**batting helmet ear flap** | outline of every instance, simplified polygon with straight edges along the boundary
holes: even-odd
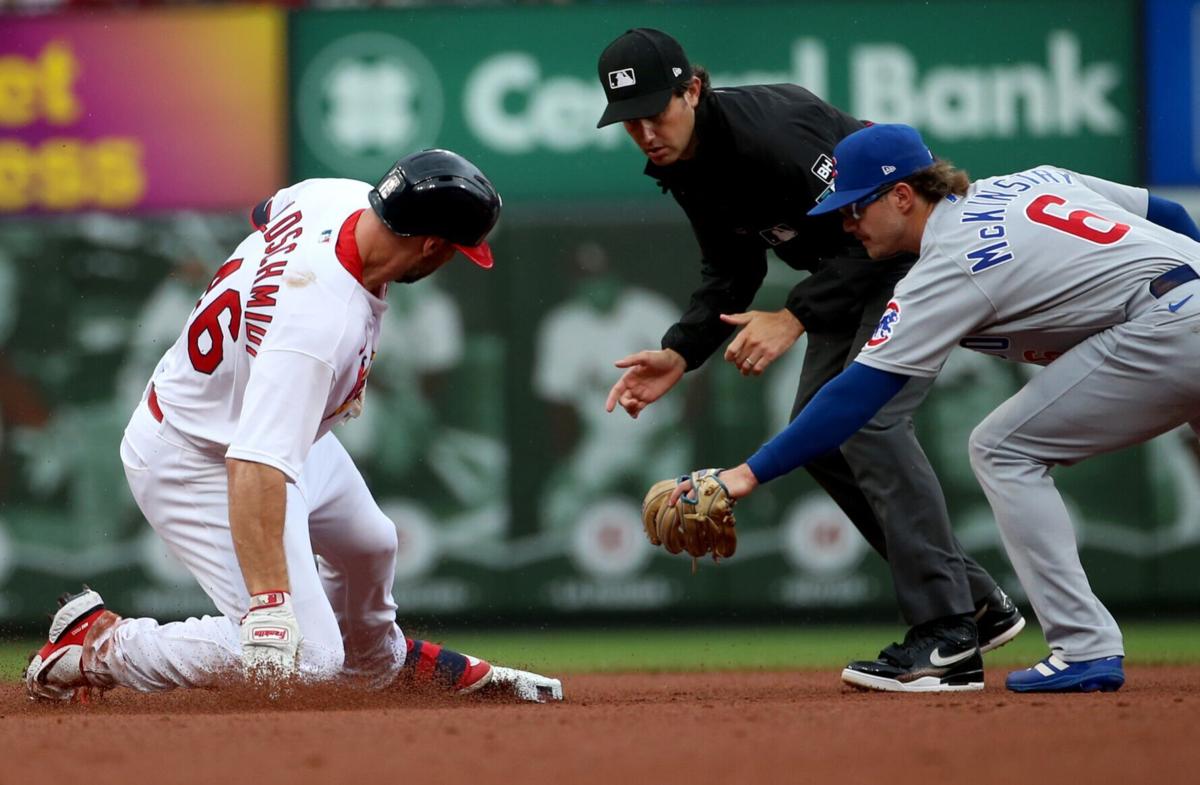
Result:
[[[397,161],[369,194],[370,204],[383,223],[392,231],[403,236],[432,235],[448,240],[479,265],[491,267],[491,252],[484,240],[498,220],[502,203],[500,196],[492,184],[476,166],[458,154],[447,150],[431,149],[412,154]]]

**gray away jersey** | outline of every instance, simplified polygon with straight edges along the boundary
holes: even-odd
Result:
[[[956,344],[1020,362],[1047,364],[1092,334],[1127,320],[1126,306],[1156,276],[1181,264],[1200,261],[1200,243],[1147,221],[1148,191],[1044,165],[1020,173],[976,181],[964,197],[948,196],[934,207],[922,237],[920,260],[899,283],[875,333],[855,360],[867,366],[912,376],[935,376]]]

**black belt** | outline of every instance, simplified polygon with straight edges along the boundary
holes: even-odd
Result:
[[[1151,281],[1149,285],[1149,291],[1153,297],[1160,298],[1178,286],[1200,278],[1200,274],[1190,265],[1184,264],[1167,271]]]

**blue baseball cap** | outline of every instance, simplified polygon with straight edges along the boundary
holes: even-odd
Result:
[[[835,162],[835,179],[828,196],[807,213],[810,215],[820,215],[834,211],[860,200],[883,186],[903,179],[935,163],[933,156],[916,129],[905,124],[880,124],[868,126],[849,135],[836,145],[833,154]]]

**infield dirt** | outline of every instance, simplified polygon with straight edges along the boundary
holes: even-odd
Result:
[[[31,703],[19,684],[0,684],[0,785],[36,782],[166,785],[172,783],[328,784],[333,783],[523,784],[828,783],[834,785],[932,783],[1196,783],[1200,778],[1200,667],[1131,667],[1125,689],[1113,694],[1017,696],[1002,689],[1003,671],[995,668],[984,692],[922,695],[863,693],[842,686],[835,671],[564,676],[565,703],[550,705],[513,704],[482,697],[455,698],[408,693],[370,694],[332,689],[306,691],[277,701],[227,690],[144,695],[116,689],[89,705]]]

